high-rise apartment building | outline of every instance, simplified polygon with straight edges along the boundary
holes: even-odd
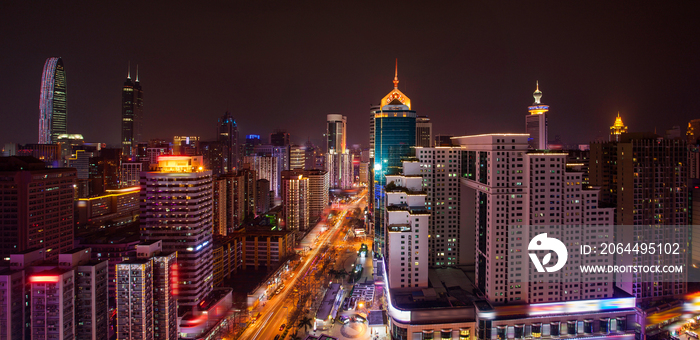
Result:
[[[426,195],[422,187],[421,168],[417,162],[405,161],[403,165],[403,174],[391,175],[386,175],[386,197],[384,209],[386,209],[385,219],[386,237],[385,265],[387,269],[388,289],[410,287],[428,287],[429,248],[429,221],[430,213],[426,206]]]
[[[3,193],[0,197],[3,213],[0,217],[0,228],[4,236],[0,239],[0,256],[5,263],[11,254],[20,252],[37,247],[46,248],[46,259],[54,261],[58,259],[58,254],[72,249],[74,240],[74,198],[76,179],[76,169],[63,168],[47,169],[42,161],[32,157],[16,157],[0,157],[0,185],[3,189]]]
[[[309,226],[309,205],[310,201],[309,196],[310,182],[309,178],[304,176],[302,171],[282,171],[282,215],[285,222],[287,230],[294,230],[305,231]]]
[[[528,151],[528,134],[488,134],[453,138],[462,149],[461,202],[463,230],[474,230],[475,239],[476,284],[492,304],[553,302],[584,299],[609,298],[613,296],[612,273],[582,273],[578,266],[588,264],[612,264],[612,255],[601,255],[569,259],[561,270],[545,274],[536,272],[527,254],[529,241],[543,233],[562,240],[570,254],[574,254],[582,244],[594,247],[613,240],[614,208],[600,208],[598,200],[599,188],[584,187],[581,183],[582,174],[578,172],[566,172],[566,153],[538,152]],[[449,162],[444,169],[451,173]],[[556,254],[551,261],[558,261]]]
[[[220,235],[224,236],[228,234],[228,217],[229,206],[227,184],[227,177],[214,177],[212,182],[213,188],[213,235]]]
[[[43,70],[40,93],[39,114],[39,133],[38,144],[51,144],[56,143],[60,134],[67,134],[67,93],[66,74],[62,59],[59,57],[51,57],[46,60]]]
[[[398,174],[401,166],[401,159],[412,154],[412,148],[415,144],[416,122],[416,111],[411,111],[411,100],[398,89],[399,82],[396,68],[394,80],[394,89],[381,100],[380,108],[372,111],[374,118],[374,152],[373,195],[375,251],[383,251],[384,237],[384,203],[385,195],[384,190],[386,175]]]
[[[223,147],[223,156],[221,173],[228,173],[238,168],[239,158],[238,126],[230,112],[227,111],[219,120],[218,125],[219,140]]]
[[[75,328],[75,339],[84,340],[105,340],[109,338],[108,332],[109,326],[108,289],[109,273],[107,260],[93,260],[90,248],[82,248],[59,254],[58,265],[59,269],[74,270],[74,287],[75,295],[74,306]],[[47,294],[47,317],[51,316],[52,308],[49,308],[48,303],[52,299]]]
[[[590,165],[592,185],[601,187],[606,196],[607,202],[616,206],[615,242],[626,243],[635,243],[640,240],[650,243],[677,243],[688,247],[688,240],[690,219],[688,214],[689,194],[687,183],[688,177],[688,149],[685,141],[679,138],[665,139],[651,133],[628,133],[620,135],[620,142],[592,143]],[[626,273],[615,280],[618,286],[641,300],[659,299],[664,297],[681,296],[687,292],[687,272],[679,273]],[[670,265],[686,265],[688,260],[685,255],[659,253],[640,256],[619,255],[617,261],[629,265],[665,264]]]
[[[417,116],[416,121],[416,140],[415,145],[421,147],[431,147],[433,138],[432,135],[432,124],[430,120],[427,116]]]
[[[137,156],[137,146],[139,142],[145,142],[142,135],[143,125],[143,92],[139,81],[138,72],[138,67],[135,81],[131,80],[129,67],[127,77],[122,89],[122,133],[121,137],[122,145],[122,154],[126,157]]]
[[[252,219],[255,215],[256,207],[255,200],[256,196],[257,172],[248,168],[246,163],[243,168],[233,173],[222,176],[226,181],[227,208],[228,226],[229,230],[239,229],[246,219]]]
[[[326,154],[326,170],[329,174],[330,186],[332,188],[348,189],[352,188],[354,182],[352,156],[346,149],[343,153],[336,153],[335,150],[332,150]]]
[[[329,205],[329,174],[327,171],[319,170],[297,170],[283,171],[283,181],[292,179],[296,179],[300,176],[308,179],[308,188],[305,200],[308,207],[308,215],[309,225],[317,221],[322,216],[323,212]]]
[[[202,156],[159,156],[158,171],[142,172],[141,179],[141,213],[140,217],[142,233],[141,238],[144,242],[163,240],[163,252],[178,252],[178,270],[180,277],[178,304],[188,310],[198,304],[212,289],[212,250],[213,192],[211,171],[203,169]]]
[[[538,82],[537,84],[537,88],[533,95],[535,101],[532,106],[528,106],[529,115],[526,116],[526,133],[529,134],[528,143],[529,149],[544,150],[548,149],[548,116],[549,106],[542,104],[541,101],[542,93],[539,89]]]
[[[25,293],[25,272],[22,270],[17,270],[3,267],[0,271],[0,297],[3,297],[0,301],[0,339],[7,340],[25,340],[25,308],[29,308],[25,303],[24,295]]]
[[[432,236],[429,240],[429,258],[431,266],[448,266],[474,264],[472,239],[473,235],[466,231],[462,230],[460,204],[461,194],[459,180],[462,169],[462,153],[460,147],[455,147],[432,147],[416,148],[416,155],[420,168],[420,174],[423,180],[423,189],[426,193],[426,204],[430,207],[429,232]]]
[[[177,296],[179,292],[179,277],[176,252],[162,253],[162,241],[157,241],[136,245],[137,258],[116,265],[117,281],[117,339],[135,339],[174,340],[178,339],[177,328]]]

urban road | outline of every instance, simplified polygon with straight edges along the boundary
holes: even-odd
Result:
[[[345,222],[345,217],[348,211],[357,207],[359,202],[364,199],[367,192],[366,190],[360,195],[350,204],[344,206],[340,216],[335,224],[317,240],[313,248],[309,253],[301,267],[289,281],[285,282],[286,288],[279,294],[271,298],[262,309],[260,318],[248,327],[241,335],[238,339],[274,339],[276,335],[284,333],[279,328],[287,322],[286,318],[293,308],[292,303],[292,299],[288,298],[290,294],[296,287],[297,281],[306,275],[312,268],[312,263],[316,263],[319,256],[319,251],[324,243],[328,242],[329,245],[337,244],[342,224]],[[291,326],[290,331],[285,338],[288,339],[292,337],[291,331],[297,328],[295,325],[288,325],[287,327]],[[311,237],[311,233],[307,236]]]

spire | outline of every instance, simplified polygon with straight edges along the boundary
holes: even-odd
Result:
[[[539,104],[541,103],[540,100],[542,96],[542,92],[539,89],[539,85],[537,80],[536,83],[536,90],[533,94],[534,100],[535,98],[535,103],[533,104]]]
[[[131,79],[130,74],[130,60],[128,63],[128,66],[127,79]]]
[[[137,65],[136,78],[136,82],[139,82],[138,67],[138,63]]]
[[[399,80],[398,79],[398,57],[396,60],[395,73],[395,75],[393,83],[394,83],[394,88],[397,89],[398,87]]]

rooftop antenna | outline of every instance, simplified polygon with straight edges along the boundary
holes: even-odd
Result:
[[[130,74],[130,61],[128,61],[128,66],[127,79],[131,79]]]

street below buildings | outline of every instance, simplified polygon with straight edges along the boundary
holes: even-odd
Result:
[[[299,320],[307,316],[312,309],[315,302],[323,298],[323,293],[329,282],[326,278],[329,269],[344,265],[339,262],[338,256],[342,256],[352,241],[348,241],[346,221],[350,211],[357,208],[364,209],[366,189],[351,202],[336,207],[338,213],[332,224],[330,219],[327,224],[321,221],[306,236],[300,243],[304,253],[300,263],[291,276],[285,283],[285,288],[278,294],[263,302],[251,312],[251,316],[260,316],[244,330],[239,339],[274,339],[276,335],[286,334],[285,339],[290,339],[296,330],[301,337],[305,327],[298,327]],[[372,277],[371,256],[367,269],[359,280]],[[355,260],[349,254],[343,258],[349,269]],[[311,331],[313,326],[307,327],[307,331]],[[332,264],[335,258],[336,264]]]

